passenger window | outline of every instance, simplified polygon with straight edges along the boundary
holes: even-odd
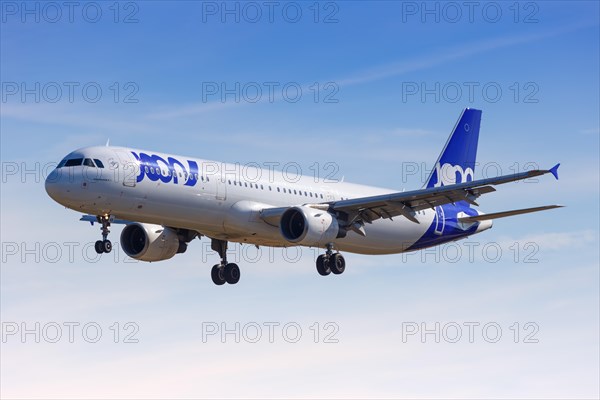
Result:
[[[66,160],[65,167],[78,166],[82,165],[83,160],[82,158],[79,158],[75,159],[71,159],[67,161]]]
[[[280,188],[278,186],[277,188],[277,192],[280,192]]]
[[[323,194],[320,194],[320,198],[323,199]]]
[[[311,192],[309,192],[310,197],[313,197],[313,193]]]
[[[295,189],[293,192],[296,196],[297,192]]]
[[[264,188],[262,184],[260,186],[261,190],[264,190]]]

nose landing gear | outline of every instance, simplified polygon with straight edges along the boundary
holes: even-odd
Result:
[[[101,224],[102,240],[95,241],[95,251],[99,254],[106,253],[110,253],[112,250],[112,245],[111,241],[106,238],[110,232],[110,215],[102,215],[97,217],[97,221]]]

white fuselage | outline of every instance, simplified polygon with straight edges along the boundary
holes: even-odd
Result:
[[[397,192],[393,190],[341,182],[328,182],[308,176],[287,175],[279,171],[256,168],[134,149],[107,146],[82,148],[68,155],[65,160],[77,158],[100,160],[104,168],[81,165],[72,167],[59,165],[47,179],[46,186],[49,195],[60,204],[75,210],[94,215],[110,215],[121,219],[191,230],[215,239],[269,246],[293,246],[283,238],[278,227],[267,224],[260,218],[259,211],[264,208],[323,203],[368,196]],[[402,217],[377,220],[365,227],[366,237],[350,231],[345,238],[336,239],[336,249],[365,254],[385,254],[402,252],[416,242],[426,231],[435,217],[435,210],[425,210],[416,214],[419,224]]]

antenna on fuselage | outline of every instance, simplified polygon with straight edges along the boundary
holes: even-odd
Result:
[[[109,147],[110,143],[110,139],[107,139],[106,146],[107,147]]]

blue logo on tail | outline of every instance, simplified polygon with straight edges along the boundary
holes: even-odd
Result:
[[[481,110],[471,109],[466,108],[463,112],[453,130],[443,150],[438,159],[426,185],[427,188],[443,186],[472,181],[474,176],[481,117]]]

